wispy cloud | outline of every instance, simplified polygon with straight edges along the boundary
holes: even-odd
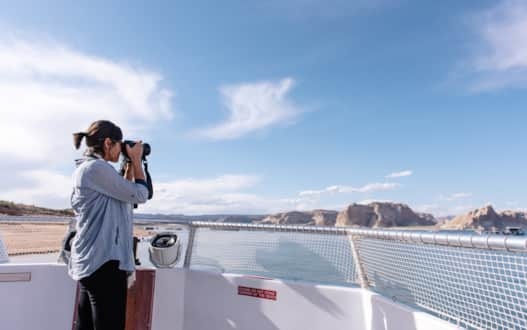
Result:
[[[136,134],[144,136],[157,121],[172,118],[171,99],[173,92],[161,85],[162,77],[159,73],[137,66],[82,52],[59,43],[46,43],[12,38],[0,40],[0,106],[2,117],[0,124],[0,157],[21,165],[11,168],[9,173],[0,174],[0,180],[9,175],[11,185],[2,189],[3,193],[20,202],[29,202],[47,205],[44,195],[55,196],[51,191],[46,192],[42,180],[34,173],[46,173],[45,177],[52,177],[62,182],[62,173],[57,169],[67,167],[78,153],[74,151],[71,133],[85,129],[93,121],[99,119],[111,119],[122,127],[126,136],[132,137]],[[63,205],[67,207],[70,188],[50,184],[56,189],[66,189],[63,195]],[[28,189],[23,191],[13,178],[17,178]]]
[[[361,187],[343,186],[331,186],[326,188],[329,192],[336,193],[368,193],[372,192],[392,190],[401,186],[397,183],[371,183]]]
[[[155,198],[147,203],[140,206],[139,212],[159,213],[196,214],[231,214],[250,213],[267,214],[295,210],[311,210],[321,208],[340,210],[344,206],[340,201],[337,206],[331,195],[348,193],[365,193],[395,189],[400,185],[392,183],[372,183],[360,187],[340,186],[331,186],[321,190],[304,191],[295,196],[267,196],[253,193],[254,188],[263,182],[263,177],[247,174],[227,174],[215,177],[199,178],[188,178],[165,182],[156,182],[155,189]],[[325,199],[322,194],[327,195]]]
[[[472,193],[460,192],[445,196],[443,195],[440,196],[440,200],[452,201],[456,200],[465,199],[471,197],[472,197]]]
[[[198,131],[196,135],[216,140],[229,139],[235,139],[247,134],[277,125],[288,123],[302,112],[300,108],[287,99],[287,95],[294,85],[294,80],[291,78],[285,78],[274,83],[269,81],[226,86],[219,88],[229,113],[228,117],[222,122],[212,127]]]
[[[261,180],[258,176],[246,175],[227,174],[211,178],[198,179],[192,178],[181,179],[173,181],[156,183],[154,191],[156,198],[141,206],[141,212],[183,213],[187,214],[228,213],[244,210],[250,210],[259,199],[257,196],[243,192],[246,188],[251,188]],[[260,207],[265,208],[266,204]]]
[[[267,214],[295,210],[313,209],[317,202],[304,198],[281,198],[271,197],[255,194],[249,191],[262,182],[262,178],[254,175],[238,174],[228,174],[210,178],[189,178],[166,182],[157,182],[155,186],[155,198],[140,207],[139,212],[181,214],[189,214],[193,215],[206,214]]]
[[[386,176],[386,178],[395,178],[411,176],[414,173],[410,170],[404,170],[406,171],[396,172],[392,173]]]
[[[366,205],[373,203],[399,203],[393,200],[389,200],[375,199],[365,199],[367,200],[362,200],[356,203]]]
[[[392,190],[401,186],[397,183],[371,183],[360,187],[347,186],[343,185],[337,185],[329,186],[324,189],[320,190],[308,190],[300,192],[298,196],[319,196],[323,194],[334,193],[368,193],[382,191]]]
[[[112,119],[129,130],[137,130],[147,127],[161,118],[171,118],[170,101],[172,92],[160,86],[161,76],[154,72],[76,51],[59,44],[42,44],[16,40],[0,41],[0,107],[2,111],[2,120],[0,124],[0,154],[31,159],[48,160],[57,159],[52,155],[67,149],[71,150],[71,133],[77,130],[84,129],[94,120],[104,118]]]
[[[475,91],[482,91],[510,87],[527,87],[527,40],[525,32],[527,28],[527,2],[519,0],[506,0],[498,2],[492,7],[478,14],[473,20],[474,28],[479,39],[477,51],[470,63],[471,72],[469,74],[471,82],[471,88]]]
[[[476,207],[472,204],[458,204],[454,205],[441,203],[443,204],[428,204],[416,205],[414,208],[415,211],[426,213],[430,213],[437,217],[444,216],[455,216],[467,213],[467,212],[472,210]]]
[[[139,212],[158,213],[187,214],[269,214],[294,210],[301,211],[307,211],[318,209],[342,210],[350,202],[334,200],[335,194],[347,192],[354,192],[365,193],[392,189],[396,186],[380,184],[371,184],[356,188],[347,186],[333,186],[326,189],[315,191],[314,190],[301,192],[295,196],[268,196],[250,192],[263,182],[263,178],[255,175],[241,174],[228,174],[215,177],[199,178],[189,178],[166,182],[156,182],[155,189],[155,198],[144,205],[140,205]]]

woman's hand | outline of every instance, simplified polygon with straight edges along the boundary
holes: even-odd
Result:
[[[143,152],[143,148],[142,141],[140,140],[135,142],[137,143],[132,147],[128,145],[126,145],[127,153],[133,163],[136,162],[140,162],[142,157]]]
[[[132,164],[133,178],[136,180],[145,180],[145,176],[141,165],[141,161],[143,153],[143,148],[142,141],[140,140],[135,142],[137,143],[132,147],[126,145],[128,155],[131,160]]]

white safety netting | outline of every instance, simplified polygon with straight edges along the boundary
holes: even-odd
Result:
[[[527,329],[527,254],[524,249],[514,252],[488,246],[487,248],[450,246],[449,242],[459,245],[456,234],[449,233],[446,241],[431,243],[400,240],[397,236],[380,238],[372,234],[346,232],[338,229],[330,230],[304,230],[286,226],[255,228],[234,225],[224,226],[196,226],[190,261],[191,268],[283,279],[342,285],[362,285],[398,302],[429,312],[461,327],[471,329]],[[495,236],[493,242],[507,242],[507,237]],[[504,243],[495,246],[509,246]]]
[[[345,235],[293,232],[281,232],[238,230],[219,230],[204,228],[197,228],[194,240],[190,267],[194,269],[206,269],[220,272],[244,274],[292,280],[311,281],[320,283],[343,284],[356,284],[355,266],[349,241]]]
[[[368,285],[376,291],[397,301],[418,307],[431,312],[442,318],[466,328],[481,329],[527,329],[527,257],[525,253],[434,245],[420,244],[367,238],[357,239],[357,245]]]

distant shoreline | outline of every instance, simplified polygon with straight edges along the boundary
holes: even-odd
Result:
[[[60,222],[56,221],[35,221],[21,220],[15,221],[12,219],[8,221],[0,220],[0,236],[6,247],[9,256],[18,256],[57,253],[61,250],[61,244],[68,230],[69,220]],[[140,237],[148,235],[148,232],[136,226],[134,229],[134,235]]]

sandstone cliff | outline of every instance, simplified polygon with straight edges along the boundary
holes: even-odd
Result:
[[[234,223],[253,223],[261,221],[264,217],[265,216],[255,215],[224,215],[213,221],[219,222]]]
[[[351,226],[370,227],[374,228],[379,227],[420,226],[429,226],[437,224],[429,214],[423,215],[414,213],[407,205],[396,203],[375,202],[367,205],[356,204],[352,204],[338,214],[336,222],[336,226]]]
[[[471,211],[464,215],[457,216],[452,220],[444,224],[441,228],[448,229],[460,229],[489,230],[497,230],[501,231],[507,227],[516,227],[527,228],[527,220],[525,212],[506,211],[498,213],[494,210],[492,206],[488,205],[488,206]]]
[[[280,213],[268,216],[259,222],[265,224],[277,224],[300,225],[334,226],[336,221],[337,211],[327,210],[315,210],[311,212],[292,211],[288,212]]]

